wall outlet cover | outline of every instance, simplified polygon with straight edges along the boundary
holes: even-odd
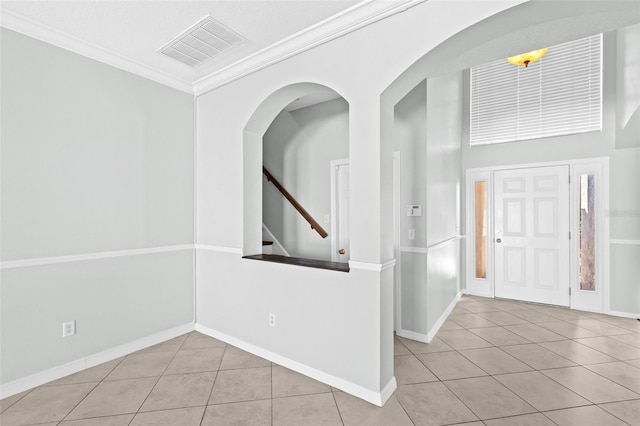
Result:
[[[66,337],[77,334],[76,333],[76,324],[75,320],[71,320],[73,321],[68,321],[63,323],[63,330],[62,337]]]

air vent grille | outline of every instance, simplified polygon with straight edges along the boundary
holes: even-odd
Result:
[[[156,51],[194,68],[215,56],[246,40],[229,28],[218,22],[208,15],[160,48]]]

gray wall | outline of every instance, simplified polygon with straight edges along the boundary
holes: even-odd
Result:
[[[1,99],[2,177],[2,261],[31,260],[37,263],[39,258],[178,245],[193,243],[193,143],[193,97],[189,95],[2,28]],[[192,249],[160,253],[8,269],[3,266],[1,294],[2,360],[0,382],[4,383],[193,321],[193,294]],[[77,320],[77,336],[61,338],[62,321]]]
[[[440,76],[428,78],[409,92],[395,108],[395,149],[401,152],[401,210],[400,214],[401,268],[401,329],[427,336],[431,331],[458,293],[460,255],[458,233],[460,225],[459,214],[459,194],[461,171],[460,145],[462,120],[462,72],[455,72]],[[423,215],[419,217],[406,217],[405,205],[422,204]],[[408,229],[415,229],[416,240],[408,240]]]
[[[640,192],[638,185],[640,181],[640,88],[640,68],[637,47],[640,43],[640,24],[605,34],[603,50],[603,131],[511,143],[470,147],[468,133],[468,87],[465,88],[464,115],[465,120],[462,155],[463,169],[482,167],[599,157],[610,157],[610,239],[640,241]],[[612,311],[640,313],[640,290],[636,265],[639,261],[637,245],[629,244],[612,245],[610,254],[611,264],[610,286]],[[621,258],[635,260],[632,262],[620,262]]]
[[[400,245],[406,247],[427,247],[427,215],[425,214],[427,191],[427,85],[425,80],[410,91],[395,107],[394,150],[400,151],[401,159],[401,200],[400,229]],[[423,208],[423,216],[417,217],[407,217],[404,209],[406,205],[421,204]],[[415,229],[415,240],[409,240],[408,235],[409,229]]]
[[[331,213],[330,186],[330,161],[349,157],[349,107],[344,99],[337,99],[289,112],[283,110],[277,117],[264,135],[263,160],[266,167],[327,232],[331,232],[330,223],[324,222],[324,216]],[[264,178],[263,183],[263,222],[271,230],[291,256],[327,260],[331,260],[331,235],[323,239],[304,219],[271,183]]]
[[[415,253],[405,249],[409,247],[418,249],[427,247],[427,217],[424,213],[426,206],[426,184],[427,180],[426,165],[427,86],[425,80],[409,92],[395,107],[394,126],[394,150],[400,151],[401,160],[400,229],[400,244],[402,248],[398,264],[401,269],[401,308],[400,329],[427,335],[426,288],[426,253]],[[423,208],[423,216],[417,217],[407,217],[404,208],[411,204],[421,204]],[[408,229],[415,229],[415,240],[408,240]],[[400,330],[395,331],[400,334]]]

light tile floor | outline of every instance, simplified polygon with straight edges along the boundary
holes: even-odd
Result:
[[[382,409],[340,391],[202,334],[194,332],[13,396],[0,401],[0,424],[4,426],[23,425],[115,426],[169,425],[173,426],[210,425],[288,425],[301,426],[334,425],[398,426],[409,425],[574,425],[579,426],[640,425],[640,321],[541,305],[464,296],[431,344],[425,344],[397,337],[395,341],[395,374],[399,388]]]

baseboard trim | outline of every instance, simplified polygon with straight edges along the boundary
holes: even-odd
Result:
[[[391,395],[397,386],[394,377],[384,388],[381,392],[376,392],[353,383],[316,369],[254,345],[226,334],[200,324],[195,324],[195,330],[199,332],[222,341],[287,368],[339,389],[345,392],[378,406],[382,406]]]
[[[398,330],[396,330],[396,335],[400,336],[401,337],[413,340],[424,343],[430,343],[429,338],[428,340],[428,335],[411,331],[402,329]]]
[[[179,336],[192,331],[195,329],[195,324],[191,322],[176,327],[153,334],[113,348],[90,355],[22,378],[0,385],[0,399],[5,398],[83,370],[134,352]]]
[[[462,295],[467,295],[481,297],[492,299],[494,297],[489,294],[484,294],[477,292],[470,291],[467,289],[461,289],[460,291]]]
[[[458,302],[462,296],[463,292],[459,290],[457,294],[434,325],[429,331],[427,335],[428,337],[428,342],[430,342],[436,335],[439,330],[453,310]]]
[[[424,343],[430,343],[436,335],[439,330],[453,310],[460,299],[464,293],[464,290],[460,290],[436,322],[426,335],[424,334],[402,329],[396,331],[396,335],[406,338]]]
[[[606,314],[625,318],[640,318],[640,313],[630,313],[626,312],[616,311],[609,310]]]
[[[380,404],[375,404],[382,407],[388,400],[392,395],[397,388],[397,383],[395,377],[396,376],[393,376],[382,390],[380,394],[381,398]]]

